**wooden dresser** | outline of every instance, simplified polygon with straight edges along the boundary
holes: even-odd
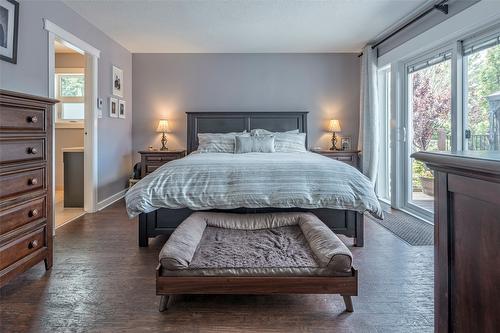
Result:
[[[44,259],[46,270],[52,266],[53,251],[52,244],[52,224],[51,213],[52,207],[51,180],[52,167],[51,163],[52,131],[51,123],[52,107],[57,101],[40,97],[0,90],[0,287],[5,285],[11,279]]]
[[[500,332],[500,172],[500,152],[460,152],[458,153],[416,153],[411,156],[422,161],[434,171],[435,177],[435,294],[435,332]]]
[[[186,156],[186,152],[185,148],[180,150],[170,150],[138,151],[141,156],[141,178],[151,173],[158,168],[164,164],[170,161],[181,158]]]
[[[360,151],[357,150],[353,151],[330,150],[316,149],[311,150],[311,151],[333,159],[341,161],[354,167],[358,169],[359,169],[359,155]]]

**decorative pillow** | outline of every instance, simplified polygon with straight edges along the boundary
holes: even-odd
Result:
[[[237,135],[244,136],[249,136],[249,134],[245,132],[219,133],[198,133],[198,147],[197,151],[203,153],[234,153],[235,143],[235,138]]]
[[[254,152],[271,153],[275,153],[274,142],[275,136],[268,135],[264,136],[236,136],[235,141],[235,149],[234,153],[238,154],[245,153]]]

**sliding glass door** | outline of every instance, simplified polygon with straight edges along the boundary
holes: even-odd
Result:
[[[474,39],[464,41],[463,49],[464,57],[464,109],[465,113],[464,122],[464,148],[468,150],[500,150],[500,34],[498,31],[480,38]]]
[[[391,159],[384,158],[380,165],[390,164],[392,172],[389,184],[387,177],[379,176],[384,183],[379,186],[378,194],[382,199],[389,188],[392,195],[390,200],[393,207],[405,210],[429,221],[433,218],[434,175],[425,165],[411,158],[411,154],[418,151],[447,151],[458,150],[481,151],[500,151],[500,23],[493,27],[470,35],[461,39],[452,40],[433,51],[426,51],[420,55],[391,67],[394,75],[393,87],[389,89],[393,94],[386,93],[389,78],[388,69],[379,69],[380,110],[389,109],[389,98],[395,107],[390,119],[397,125],[391,130],[392,148]],[[383,167],[387,175],[388,167]],[[384,133],[384,124],[381,129]]]
[[[419,151],[449,151],[452,147],[452,133],[455,129],[452,120],[452,57],[453,53],[451,49],[431,54],[405,65],[406,87],[406,100],[405,131],[404,135],[406,140],[404,171],[405,200],[404,207],[423,217],[432,215],[433,210],[434,180],[433,173],[421,162],[409,157],[413,153]]]

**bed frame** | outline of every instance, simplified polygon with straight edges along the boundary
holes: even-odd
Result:
[[[187,112],[187,150],[188,154],[196,150],[198,146],[198,133],[220,133],[248,131],[257,128],[261,128],[277,132],[299,129],[299,131],[307,134],[307,112]],[[299,211],[309,211],[313,213],[335,232],[353,238],[354,245],[361,247],[364,243],[364,218],[362,214],[355,211],[330,209],[270,208],[240,208],[232,210],[226,210],[226,212],[239,213],[253,213]],[[187,208],[177,209],[162,208],[149,213],[140,213],[139,218],[139,247],[148,247],[148,238],[163,234],[170,234],[185,219],[194,211]]]
[[[161,296],[159,308],[160,312],[165,311],[171,304],[175,295],[186,294],[340,294],[343,298],[347,312],[353,312],[353,308],[351,296],[357,296],[358,292],[358,281],[357,272],[353,267],[351,270],[352,276],[312,276],[299,277],[274,276],[250,277],[198,276],[187,277],[185,276],[161,276],[161,263],[156,270],[156,291],[157,295]]]

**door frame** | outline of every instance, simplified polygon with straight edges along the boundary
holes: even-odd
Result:
[[[78,52],[84,54],[86,63],[85,72],[85,96],[84,143],[84,211],[88,213],[92,213],[97,211],[98,160],[98,127],[97,120],[99,115],[98,102],[98,61],[101,51],[55,24],[47,19],[43,19],[44,28],[48,33],[48,96],[54,99],[55,93],[55,86],[54,82],[55,70],[55,54],[54,43],[56,39],[61,39],[76,47]],[[52,160],[52,189],[55,189],[55,156],[53,153]],[[52,135],[55,136],[55,126],[52,126]],[[53,222],[55,224],[54,212],[56,211],[52,208]],[[53,151],[55,148],[55,140],[53,140]],[[53,200],[56,192],[52,191]],[[55,199],[52,204],[55,205]]]

